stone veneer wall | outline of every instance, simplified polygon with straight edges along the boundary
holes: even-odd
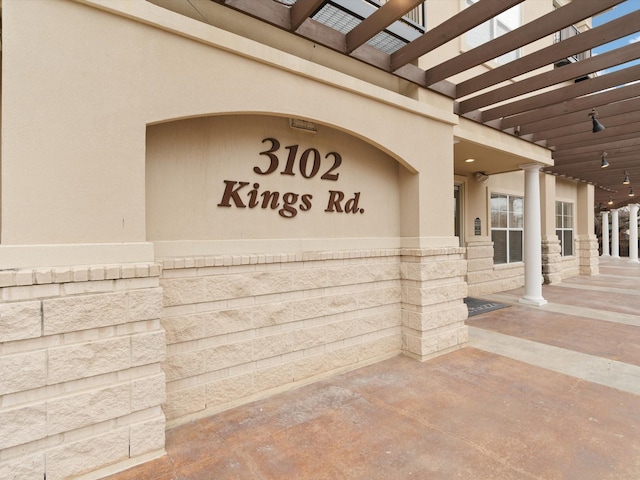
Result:
[[[118,463],[136,463],[164,453],[165,420],[161,406],[165,399],[165,376],[160,367],[165,351],[165,335],[160,323],[161,297],[158,266],[149,264],[68,267],[0,271],[0,479],[65,479]]]
[[[167,378],[167,399],[165,411],[169,425],[175,425],[304,383],[310,382],[324,375],[340,372],[396,355],[401,352],[401,303],[400,254],[398,250],[354,251],[230,256],[164,259],[161,283],[164,293],[162,321],[167,337],[167,355],[164,367]]]
[[[493,261],[493,242],[489,241],[467,242],[467,256],[468,270],[467,275],[468,295],[472,297],[485,295],[518,288],[524,286],[524,264],[520,263],[499,265],[494,266]]]

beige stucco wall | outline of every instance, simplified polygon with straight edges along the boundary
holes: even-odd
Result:
[[[242,38],[144,2],[64,1],[9,2],[2,11],[8,23],[3,33],[4,51],[3,115],[2,240],[1,263],[9,265],[19,257],[22,264],[42,264],[41,250],[24,245],[46,245],[50,263],[67,262],[64,245],[73,244],[87,252],[87,264],[154,256],[146,241],[145,221],[144,166],[146,125],[174,119],[218,113],[250,113],[261,112],[310,119],[362,138],[393,157],[415,173],[429,171],[428,179],[419,174],[402,179],[407,184],[402,235],[411,238],[433,238],[435,243],[450,243],[449,208],[433,209],[409,208],[419,195],[426,205],[448,192],[452,176],[450,143],[441,141],[450,136],[450,125],[456,121],[452,114]],[[375,101],[376,115],[371,115],[371,101]]]

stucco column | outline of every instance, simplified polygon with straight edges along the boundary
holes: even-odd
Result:
[[[629,240],[629,263],[638,263],[638,212],[639,204],[631,204],[630,206],[629,229],[630,233]]]
[[[611,249],[611,256],[614,258],[619,258],[619,212],[616,208],[611,210],[612,214]]]
[[[609,232],[609,213],[610,212],[606,211],[602,213],[602,257],[610,257]]]
[[[529,164],[520,166],[525,172],[524,219],[524,263],[525,275],[524,296],[518,300],[522,303],[541,306],[547,303],[542,294],[542,262],[541,239],[541,225],[539,164]]]

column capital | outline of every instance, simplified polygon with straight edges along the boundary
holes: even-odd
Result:
[[[527,164],[522,164],[518,165],[519,168],[526,171],[531,171],[535,170],[539,171],[543,166],[543,165],[536,163],[529,163]]]

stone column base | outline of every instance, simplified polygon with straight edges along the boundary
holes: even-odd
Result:
[[[562,269],[561,258],[561,250],[560,241],[557,235],[550,235],[542,237],[542,272],[545,284],[553,284],[560,283],[562,279],[561,273]]]
[[[595,275],[599,274],[599,249],[598,240],[595,234],[588,234],[584,235],[576,235],[576,255],[579,260],[580,275]]]
[[[467,316],[467,308],[463,300],[467,294],[467,286],[464,278],[467,268],[463,248],[450,247],[427,249],[407,249],[402,251],[401,269],[402,289],[402,346],[404,354],[421,361],[461,348],[466,345],[468,335],[465,323]]]

